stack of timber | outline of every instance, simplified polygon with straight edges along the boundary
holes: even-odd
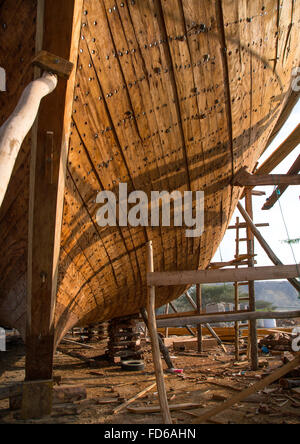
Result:
[[[64,105],[72,110],[72,125],[68,154],[62,226],[60,243],[56,246],[58,285],[57,297],[52,305],[56,345],[73,326],[84,327],[139,312],[146,304],[146,274],[145,247],[149,239],[153,241],[155,269],[168,272],[206,269],[218,248],[243,190],[232,183],[233,177],[244,166],[251,174],[259,158],[288,115],[286,111],[295,100],[290,88],[293,69],[300,64],[299,26],[300,18],[300,2],[285,0],[283,5],[273,0],[141,0],[117,2],[110,0],[83,0],[74,95]],[[30,154],[35,138],[30,134],[22,146],[0,213],[1,250],[0,269],[0,324],[17,328],[25,338],[27,289],[34,271],[34,287],[39,289],[45,276],[39,257],[33,256],[36,267],[28,266],[28,249],[33,236],[39,245],[35,231],[28,236],[29,204]],[[53,37],[65,34],[67,8],[74,8],[74,1],[45,1],[45,19],[47,23],[42,44],[38,1],[17,1],[3,0],[0,4],[0,65],[6,69],[7,91],[0,93],[0,126],[11,115],[25,86],[35,77],[31,62],[40,48],[66,58],[65,40]],[[133,227],[129,226],[99,227],[96,222],[96,194],[103,189],[117,193],[119,183],[126,183],[129,191],[142,190],[150,197],[151,191],[205,191],[205,229],[201,238],[186,238],[186,227]],[[57,145],[61,127],[52,127],[53,117],[64,110],[55,108],[40,120],[38,137],[41,142],[47,132],[53,132]],[[157,289],[157,306],[161,306],[181,295],[186,288],[178,286]],[[38,199],[47,204],[47,192]],[[17,8],[19,21],[14,20]]]
[[[122,360],[139,360],[143,359],[143,352],[141,343],[140,334],[138,323],[136,319],[118,319],[110,321],[108,329],[109,338],[107,354],[110,360],[116,363],[120,362]]]

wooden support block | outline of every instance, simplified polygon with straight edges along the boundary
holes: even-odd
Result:
[[[61,77],[68,80],[73,70],[74,64],[67,60],[63,59],[63,58],[52,54],[46,51],[42,51],[33,59],[32,64],[46,71],[56,74]]]
[[[32,381],[23,383],[22,407],[21,412],[21,418],[24,420],[35,419],[39,419],[51,415],[52,410],[53,392],[53,383],[52,379],[47,381]]]

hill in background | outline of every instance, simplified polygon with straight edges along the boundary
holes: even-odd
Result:
[[[260,310],[273,311],[271,310],[290,311],[300,309],[300,300],[297,291],[286,281],[260,281],[255,283],[255,289],[257,305],[257,309]],[[214,285],[202,285],[202,295],[203,309],[205,309],[206,304],[210,303],[229,302],[234,302],[234,289],[233,284],[218,284]],[[191,311],[192,307],[183,295],[173,303],[178,312]],[[189,292],[190,296],[196,301],[196,288],[192,286]],[[240,297],[244,297],[247,296],[247,287],[240,287]],[[165,307],[161,307],[158,311],[160,314],[164,313]]]

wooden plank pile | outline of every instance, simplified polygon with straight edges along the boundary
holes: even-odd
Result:
[[[106,353],[110,360],[116,363],[120,362],[122,359],[139,360],[143,359],[143,353],[140,336],[140,332],[138,327],[138,323],[136,319],[126,318],[128,319],[117,319],[110,321],[108,329],[109,338],[108,345],[108,349]]]

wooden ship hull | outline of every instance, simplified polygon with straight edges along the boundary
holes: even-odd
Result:
[[[241,194],[241,188],[232,186],[233,175],[243,167],[252,171],[271,138],[290,99],[292,68],[299,66],[299,35],[300,3],[290,0],[281,3],[273,0],[140,0],[117,2],[110,0],[83,0],[80,37],[72,111],[72,122],[67,164],[55,314],[56,342],[73,326],[86,326],[139,312],[146,302],[146,243],[153,240],[155,270],[170,271],[204,269],[208,266],[222,239]],[[22,146],[0,214],[1,251],[0,266],[0,324],[16,328],[25,336],[28,262],[28,223],[31,134]],[[185,227],[99,227],[96,222],[97,192],[104,190],[117,192],[119,183],[127,183],[128,191],[141,190],[150,195],[151,191],[205,191],[205,231],[200,238],[186,238]],[[35,55],[40,37],[38,26],[39,4],[34,0],[5,0],[0,3],[0,65],[6,69],[8,91],[0,93],[0,126],[13,111],[24,88],[34,77],[34,68],[29,64]],[[162,305],[182,294],[183,288],[169,287],[157,291],[157,305]],[[57,27],[62,26],[61,11],[57,11]]]

